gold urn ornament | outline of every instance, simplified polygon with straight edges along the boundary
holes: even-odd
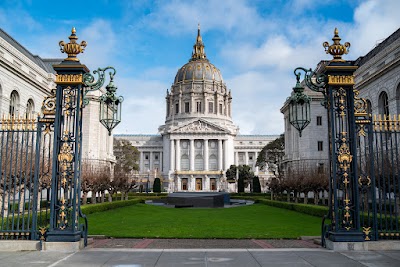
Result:
[[[333,60],[331,61],[338,61],[342,62],[343,61],[342,56],[344,54],[348,54],[350,46],[350,42],[346,42],[343,44],[340,43],[341,38],[339,37],[338,30],[339,29],[335,28],[334,33],[334,37],[332,38],[333,42],[331,46],[328,42],[324,42],[323,45],[327,54],[331,54],[333,56]]]
[[[86,41],[82,41],[79,45],[76,41],[79,39],[76,35],[76,30],[74,26],[69,37],[70,41],[69,43],[65,43],[64,41],[60,41],[59,43],[60,49],[62,53],[67,53],[69,57],[64,60],[68,61],[78,61],[80,60],[76,57],[79,53],[83,53],[84,50],[87,45]]]

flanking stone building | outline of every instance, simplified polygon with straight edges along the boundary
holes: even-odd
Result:
[[[51,90],[56,87],[54,82],[56,77],[52,65],[60,63],[63,59],[42,59],[39,55],[34,55],[8,34],[0,28],[0,117],[7,118],[13,116],[17,117],[34,116],[41,112],[42,103],[45,97],[50,95]],[[109,137],[107,130],[99,123],[99,105],[96,95],[93,94],[89,96],[91,100],[89,105],[83,109],[83,136],[82,159],[96,166],[111,166],[115,161],[112,148],[112,137]]]
[[[370,111],[373,115],[390,116],[393,120],[393,115],[400,114],[400,29],[388,37],[365,55],[356,59],[356,64],[358,68],[355,72],[355,84],[354,88],[360,92],[359,97],[366,99]],[[285,154],[283,162],[284,169],[286,172],[307,166],[317,168],[328,167],[329,160],[328,133],[328,123],[326,109],[320,104],[323,99],[323,95],[305,88],[305,93],[311,97],[311,123],[302,131],[302,137],[300,137],[298,131],[289,123],[288,112],[288,102],[285,102],[280,111],[284,114],[285,126]],[[396,120],[399,120],[398,115]]]
[[[266,182],[270,175],[268,171],[260,171],[255,165],[258,154],[267,143],[279,137],[278,135],[239,135],[239,128],[232,122],[232,94],[224,82],[220,70],[209,61],[206,56],[199,28],[197,38],[194,45],[191,59],[178,70],[171,88],[166,93],[166,113],[165,124],[159,127],[157,135],[114,135],[118,139],[128,139],[140,152],[140,169],[136,176],[139,182],[152,182],[155,177],[161,177],[165,189],[171,192],[182,191],[234,191],[237,185],[226,183],[225,171],[233,164],[238,165],[250,165],[260,178],[261,185],[265,188]]]

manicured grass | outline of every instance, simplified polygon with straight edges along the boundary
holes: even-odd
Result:
[[[110,237],[151,238],[263,238],[297,238],[301,236],[315,236],[320,235],[321,222],[320,218],[292,211],[259,204],[241,207],[212,209],[187,209],[183,208],[179,209],[140,204],[102,212],[94,213],[88,215],[90,235],[105,235]]]

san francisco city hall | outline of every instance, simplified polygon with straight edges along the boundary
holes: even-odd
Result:
[[[279,136],[277,135],[239,135],[239,128],[232,122],[232,94],[224,82],[220,70],[207,59],[199,27],[196,40],[190,60],[178,70],[171,88],[166,92],[166,115],[165,124],[159,127],[159,134],[151,135],[139,135],[129,134],[113,135],[117,139],[125,139],[130,141],[133,146],[137,147],[140,153],[140,170],[135,176],[140,183],[150,180],[150,186],[155,177],[161,178],[164,188],[168,191],[235,191],[237,185],[233,183],[228,183],[225,174],[230,165],[249,165],[260,179],[261,187],[265,190],[266,182],[271,174],[265,170],[260,170],[255,166],[258,154],[265,145]]]

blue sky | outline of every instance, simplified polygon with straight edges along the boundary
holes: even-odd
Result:
[[[240,127],[240,134],[279,134],[283,132],[283,116],[279,110],[295,84],[293,69],[299,66],[314,68],[320,60],[332,58],[325,53],[321,43],[332,40],[334,27],[338,28],[342,43],[347,41],[351,43],[350,53],[344,58],[353,60],[365,54],[400,27],[400,0],[355,0],[351,1],[331,0],[322,1],[300,0],[281,1],[275,0],[190,0],[153,1],[137,0],[107,0],[70,2],[66,1],[41,1],[37,0],[19,1],[2,0],[0,4],[0,26],[34,54],[42,57],[63,58],[58,46],[60,40],[67,41],[72,27],[76,27],[78,38],[89,42],[86,51],[78,57],[92,70],[110,65],[117,69],[115,80],[119,94],[124,96],[122,123],[116,128],[115,133],[157,133],[158,126],[163,124],[165,119],[165,93],[170,87],[178,69],[186,63],[190,57],[197,32],[197,24],[201,23],[201,30],[208,59],[221,70],[225,82],[233,95],[233,122]]]

